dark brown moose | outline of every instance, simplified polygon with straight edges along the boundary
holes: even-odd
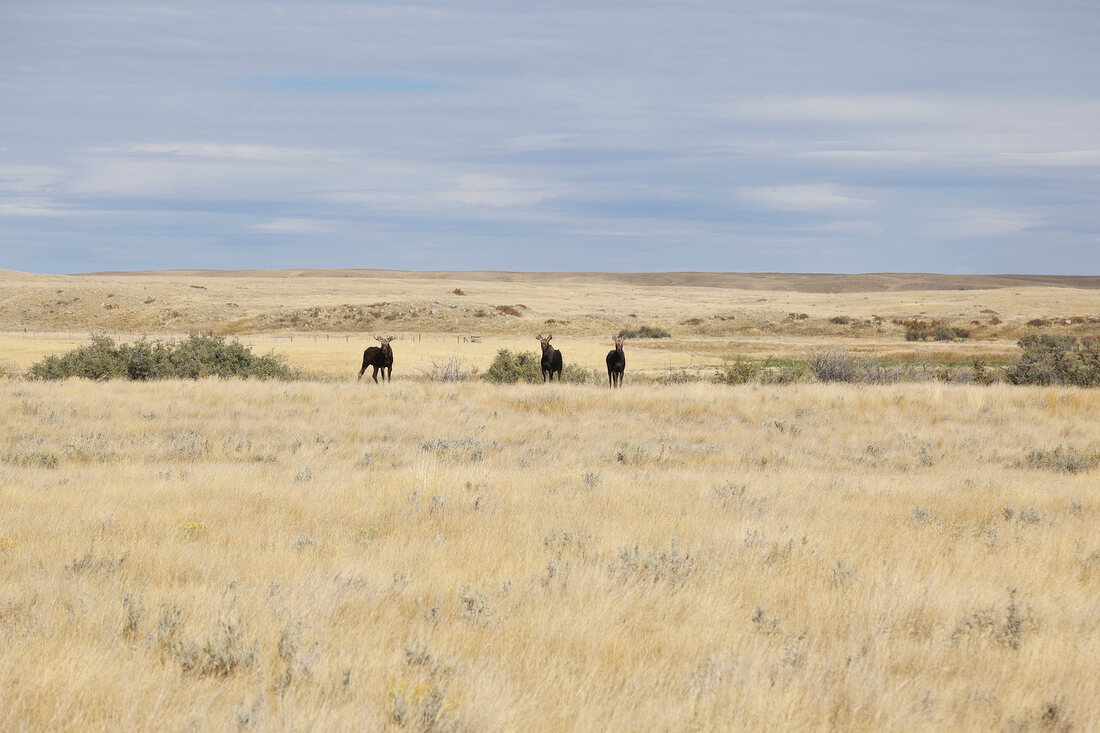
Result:
[[[553,338],[551,334],[544,338],[540,334],[535,337],[540,341],[542,350],[541,369],[544,381],[553,381],[553,376],[556,371],[559,383],[561,381],[562,363],[562,356],[561,352],[550,345],[550,340]]]
[[[622,381],[625,371],[626,360],[623,349],[624,337],[614,337],[614,349],[607,353],[606,360],[609,382],[609,388],[613,389],[622,386]]]
[[[362,365],[357,381],[361,379],[368,367],[373,367],[372,378],[377,384],[379,371],[382,370],[383,381],[392,381],[392,374],[393,354],[390,343],[395,337],[375,337],[382,345],[374,347],[369,347],[364,351]]]

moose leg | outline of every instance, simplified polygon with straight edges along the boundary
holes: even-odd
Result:
[[[379,366],[372,366],[372,377],[375,383],[378,384],[378,378]]]

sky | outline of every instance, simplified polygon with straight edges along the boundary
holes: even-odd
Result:
[[[1100,3],[1093,0],[821,0],[630,2],[484,0],[395,3],[310,1],[200,2],[0,0],[0,269],[50,273],[187,268],[378,268],[415,270],[897,272],[1100,274]]]

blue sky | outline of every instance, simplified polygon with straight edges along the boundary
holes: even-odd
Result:
[[[18,2],[0,0],[0,268],[40,272],[183,268],[368,267],[409,269],[790,271],[1100,274],[1100,4],[1091,0],[748,2],[431,2]]]

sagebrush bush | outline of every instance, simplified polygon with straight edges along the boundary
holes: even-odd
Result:
[[[837,348],[829,348],[828,350],[816,352],[809,361],[809,369],[820,382],[853,382],[858,380],[860,375],[860,363],[845,350]]]
[[[475,378],[477,372],[477,368],[467,369],[463,360],[457,355],[453,354],[444,361],[430,360],[428,368],[420,370],[422,374],[427,381],[440,382],[460,382],[469,381]]]
[[[643,325],[635,329],[623,328],[618,334],[618,338],[669,338],[672,334],[663,328],[647,325]]]
[[[63,355],[48,356],[31,366],[27,373],[28,378],[39,380],[58,380],[72,377],[96,380],[125,379],[140,381],[181,378],[196,379],[203,376],[292,380],[302,375],[287,365],[283,357],[272,354],[258,356],[237,340],[229,341],[223,336],[206,336],[193,334],[181,341],[151,342],[142,339],[133,343],[116,343],[109,337],[101,335],[92,337],[91,343],[77,348]]]
[[[1100,386],[1100,341],[1094,338],[1079,340],[1075,337],[1045,334],[1024,336],[1018,343],[1023,352],[1019,360],[1007,370],[1006,375],[1013,384],[1024,385],[1047,385],[1062,384],[1089,387]]]
[[[1030,451],[1021,464],[1031,469],[1049,470],[1072,474],[1092,471],[1100,464],[1100,452],[1093,450],[1084,450],[1072,447],[1058,446],[1052,450],[1038,449]]]
[[[733,362],[717,369],[712,381],[721,384],[738,385],[753,381],[760,374],[763,365],[759,362],[746,359],[738,359]]]
[[[810,371],[810,366],[808,362],[801,360],[782,360],[770,358],[764,362],[757,379],[764,384],[789,384],[804,381],[808,378]]]
[[[507,349],[500,349],[489,367],[482,376],[484,380],[495,383],[515,383],[521,381],[532,383],[542,381],[540,357],[528,352],[513,352]]]
[[[541,355],[530,352],[513,352],[507,349],[501,349],[481,378],[492,383],[514,383],[519,382],[538,383],[543,381],[541,366]],[[562,382],[577,384],[598,383],[600,380],[595,371],[585,369],[573,364],[565,364],[560,377]]]

